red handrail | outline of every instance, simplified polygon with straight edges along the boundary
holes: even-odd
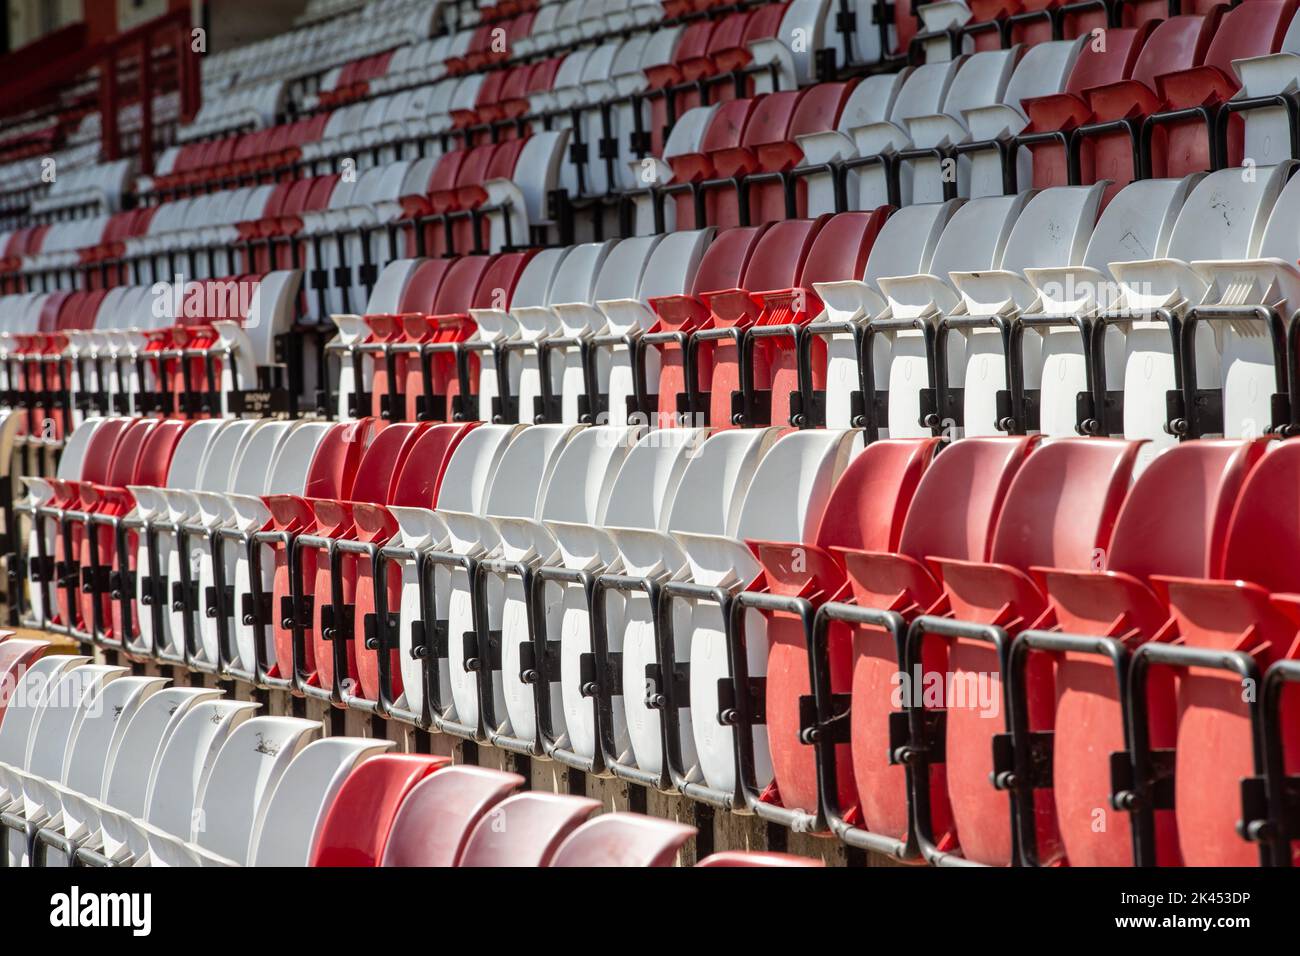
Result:
[[[44,62],[43,66],[30,70],[7,72],[13,78],[0,85],[0,116],[29,111],[44,97],[71,86],[93,69],[98,69],[103,157],[107,160],[118,159],[122,153],[117,118],[123,100],[118,74],[120,67],[135,60],[138,65],[138,95],[142,110],[140,153],[142,173],[151,173],[153,169],[153,97],[156,65],[161,62],[163,49],[170,48],[176,59],[176,85],[180,94],[180,121],[185,124],[194,118],[201,104],[199,57],[193,47],[191,11],[187,9],[178,9],[140,25],[111,39]],[[19,51],[18,56],[28,56],[27,51]]]

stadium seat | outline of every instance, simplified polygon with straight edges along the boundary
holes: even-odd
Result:
[[[1146,640],[1171,640],[1175,632],[1165,600],[1153,587],[1153,575],[1192,579],[1219,576],[1228,524],[1245,480],[1268,448],[1263,441],[1200,441],[1174,446],[1155,458],[1135,481],[1117,517],[1102,569],[1076,570],[1041,567],[1029,569],[1048,600],[1048,610],[1033,626],[1074,634],[1107,635],[1120,645],[1115,658],[1105,657],[1112,645],[1091,650],[1046,637],[1047,646],[1017,638],[1029,654],[1059,647],[1066,652],[1055,661],[1055,697],[1046,716],[1054,739],[1050,797],[1040,789],[1034,799],[1045,815],[1044,798],[1050,799],[1060,836],[1059,857],[1072,865],[1109,866],[1133,865],[1133,822],[1125,813],[1107,814],[1109,825],[1099,829],[1088,822],[1102,790],[1109,797],[1109,768],[1100,767],[1110,752],[1127,749],[1121,698],[1124,689],[1112,662],[1122,661]],[[1147,691],[1152,745],[1172,747],[1175,719],[1172,681],[1153,682]],[[1179,863],[1174,815],[1165,809],[1153,813],[1161,865]],[[1007,676],[1012,707],[1023,704],[1021,671],[1015,666]],[[1030,848],[1034,864],[1052,862],[1035,842]],[[1180,503],[1177,520],[1169,520],[1176,501]]]
[[[390,834],[403,802],[419,783],[448,764],[447,758],[413,754],[381,754],[365,761],[350,774],[338,792],[315,833],[310,860],[310,866],[378,866],[386,851]]]
[[[417,561],[404,560],[401,566],[401,591],[395,624],[402,693],[389,707],[390,713],[401,711],[412,722],[422,725],[437,722],[452,712],[450,664],[454,642],[449,638],[444,648],[435,640],[449,616],[453,589],[467,595],[472,585],[468,576],[473,564],[457,567],[450,563],[431,573],[437,603],[426,611],[423,593],[424,572]],[[505,450],[519,427],[483,424],[469,431],[447,463],[435,501],[437,512],[427,507],[395,506],[390,509],[399,531],[393,543],[417,555],[432,551],[449,551],[454,545],[444,514],[482,514],[490,486]],[[462,717],[460,722],[478,721],[475,713]],[[473,613],[467,607],[460,614]]]
[[[659,867],[672,865],[681,846],[695,835],[695,827],[635,814],[612,813],[598,816],[575,829],[559,847],[548,865],[554,867]]]
[[[387,867],[446,867],[459,865],[472,831],[482,819],[491,823],[498,804],[521,786],[525,780],[517,775],[471,766],[456,766],[446,768],[425,778],[413,787],[403,800],[392,825],[380,865]]]
[[[465,843],[458,865],[466,867],[549,867],[560,845],[600,807],[599,802],[585,797],[539,792],[526,792],[507,797],[496,804],[492,812],[478,820]]]
[[[347,737],[327,737],[310,742],[288,766],[267,799],[264,814],[250,844],[249,863],[254,866],[304,866],[308,863],[315,833],[322,826],[325,815],[350,774],[364,761],[393,749],[393,742]]]

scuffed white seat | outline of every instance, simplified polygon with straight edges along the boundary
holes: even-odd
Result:
[[[644,435],[624,458],[606,505],[595,524],[550,521],[547,526],[559,546],[562,568],[616,573],[622,570],[615,534],[618,528],[663,529],[688,461],[708,435],[708,429],[663,429]],[[565,600],[558,627],[547,632],[560,634],[560,696],[564,722],[554,724],[555,739],[544,742],[553,755],[564,752],[571,762],[594,764],[600,752],[594,699],[582,692],[583,657],[593,652],[590,608],[574,594]],[[610,650],[617,650],[627,630],[625,614],[636,613],[636,602],[625,603],[612,594],[606,609]],[[609,732],[619,752],[626,748],[627,731],[619,707],[615,707]],[[645,675],[632,686],[641,687]]]
[[[320,722],[290,717],[256,716],[238,725],[220,747],[197,799],[194,820],[187,844],[165,839],[150,839],[151,855],[155,866],[209,865],[226,861],[241,866],[248,862],[252,839],[259,829],[271,794],[293,761],[323,733]]]
[[[1294,163],[1254,169],[1254,176],[1244,177],[1240,169],[1224,169],[1201,178],[1182,205],[1164,258],[1110,263],[1111,270],[1122,287],[1118,308],[1144,316],[1161,307],[1178,315],[1206,300],[1209,289],[1205,276],[1189,264],[1198,260],[1257,260],[1270,216]],[[1177,440],[1166,428],[1166,393],[1175,388],[1175,359],[1168,323],[1157,319],[1135,319],[1124,327],[1124,437],[1149,439],[1151,448],[1166,447]],[[1207,322],[1196,325],[1194,348],[1195,376],[1199,389],[1221,388],[1223,384],[1221,323]],[[1249,335],[1232,344],[1241,350],[1244,361],[1250,361]],[[1261,433],[1268,414],[1262,412],[1251,430]],[[1270,381],[1263,402],[1273,393]],[[1264,332],[1255,325],[1242,330]]]
[[[872,327],[886,334],[874,337],[877,350],[887,352],[885,376],[877,376],[875,387],[888,389],[888,437],[925,437],[938,429],[957,438],[962,434],[949,409],[933,408],[922,414],[922,390],[936,386],[929,378],[931,362],[928,353],[931,331],[943,315],[950,314],[961,302],[948,277],[950,273],[997,269],[1013,226],[1029,197],[1028,193],[1012,196],[986,197],[969,201],[953,213],[936,244],[928,273],[878,278],[878,285],[888,303],[888,318],[872,319]],[[946,362],[949,389],[961,388],[966,361],[963,338],[950,335],[946,356],[935,356],[934,363]],[[876,241],[879,248],[893,219]]]
[[[191,708],[202,702],[221,698],[221,691],[206,688],[168,687],[157,691],[142,702],[126,727],[121,741],[105,769],[101,801],[82,800],[80,810],[89,833],[84,847],[96,851],[106,860],[117,864],[129,860],[129,852],[123,838],[130,820],[144,817],[153,769],[172,733]]]
[[[196,811],[220,748],[236,729],[254,715],[259,705],[255,703],[225,700],[204,700],[192,705],[171,731],[152,768],[143,818],[104,818],[105,837],[119,847],[119,855],[126,854],[132,865],[150,865],[152,846],[188,841],[196,823]]]
[[[1108,264],[1132,257],[1162,256],[1166,253],[1176,218],[1197,178],[1138,180],[1126,186],[1106,208],[1094,229],[1081,265],[1073,267],[1027,268],[1024,273],[1039,295],[1039,307],[1044,315],[1060,318],[1070,324],[1049,328],[1042,339],[1042,366],[1040,402],[1040,433],[1049,436],[1071,436],[1077,432],[1077,394],[1090,388],[1085,339],[1073,323],[1115,310],[1121,292]],[[1120,328],[1107,325],[1101,357],[1104,380],[1114,386],[1122,385],[1124,361],[1124,336]],[[1100,410],[1094,410],[1095,422],[1087,423],[1092,433],[1105,434]]]
[[[999,420],[997,393],[1009,388],[1011,360],[1019,363],[1026,393],[1040,389],[1043,357],[1043,336],[1035,329],[1025,329],[1016,356],[1006,355],[1002,331],[992,320],[1006,321],[1038,310],[1038,294],[1023,275],[1028,268],[1081,265],[1096,220],[1105,188],[1105,184],[1054,187],[1034,194],[1016,220],[997,270],[977,272],[953,272],[948,275],[962,300],[947,318],[967,322],[980,319],[989,320],[982,325],[963,324],[948,329],[948,337],[961,336],[966,367],[956,371],[956,379],[962,383],[964,433],[967,437],[992,436],[1007,431]],[[954,369],[948,369],[948,379],[954,381]],[[1026,429],[1026,422],[1018,422],[1018,429]]]
[[[397,745],[392,741],[347,737],[327,737],[307,744],[290,763],[266,799],[264,811],[251,836],[248,859],[252,866],[306,866],[309,861],[313,838],[334,798],[353,769],[368,758],[391,750]]]
[[[512,486],[494,481],[486,510],[498,533],[498,556],[505,561],[522,563],[534,568],[563,563],[563,551],[551,528],[553,523],[597,524],[606,507],[621,463],[642,434],[639,428],[596,426],[571,432],[534,502],[516,495]],[[524,646],[531,643],[528,613],[532,605],[518,576],[493,576],[489,581],[486,604],[488,629],[501,632],[501,668],[494,676],[494,692],[502,705],[494,710],[497,726],[487,728],[492,742],[518,750],[537,744],[538,721],[533,684],[522,679],[525,656]],[[586,593],[582,585],[553,583],[547,587],[544,614],[548,633],[558,633],[562,623],[576,609],[586,608]],[[563,725],[563,712],[559,694],[548,695],[551,727]],[[503,461],[507,467],[512,459],[509,452]]]

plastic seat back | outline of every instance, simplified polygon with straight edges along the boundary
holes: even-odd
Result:
[[[672,867],[683,844],[696,834],[695,828],[671,821],[629,813],[612,813],[599,816],[579,827],[561,845],[549,865],[554,867]]]
[[[313,839],[310,866],[376,866],[383,856],[393,822],[405,797],[420,781],[449,763],[449,758],[410,754],[383,754],[365,761],[350,774],[320,823]]]
[[[483,818],[492,816],[496,805],[523,785],[524,779],[517,775],[474,766],[454,766],[427,777],[413,788],[403,801],[391,828],[387,845],[380,865],[387,867],[448,867],[458,865],[473,829]]]

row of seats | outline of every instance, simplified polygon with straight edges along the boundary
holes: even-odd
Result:
[[[590,421],[627,422],[637,412],[660,426],[688,419],[722,428],[732,424],[856,425],[888,437],[1030,431],[1049,435],[1112,434],[1167,444],[1187,435],[1249,435],[1290,429],[1290,371],[1279,329],[1249,309],[1254,304],[1287,315],[1296,249],[1289,225],[1299,191],[1289,162],[1242,176],[1238,170],[1132,184],[1101,213],[1105,184],[860,213],[591,244],[534,254],[391,263],[380,278],[368,316],[339,316],[338,416],[414,420],[424,395],[425,420]],[[1222,393],[1215,410],[1203,411],[1206,391]],[[1173,330],[1186,328],[1187,342],[1174,348]]]
[[[1290,859],[1291,848],[1247,818],[1238,837],[1239,779],[1254,777],[1260,699],[1240,697],[1237,685],[1294,656],[1294,621],[1269,595],[1294,589],[1292,535],[1278,519],[1299,462],[1294,444],[1252,440],[1188,441],[1153,457],[1141,441],[1026,437],[863,441],[856,430],[722,430],[553,425],[195,422],[107,419],[83,423],[64,456],[121,471],[134,460],[133,478],[69,481],[82,507],[56,501],[32,532],[33,596],[52,583],[38,568],[62,553],[52,620],[103,646],[297,692],[799,826],[830,825],[849,842],[936,862],[1237,865]],[[1177,754],[1177,792],[1153,805],[1142,769],[1159,747]],[[1051,772],[1035,771],[1001,743],[1053,731]],[[1116,817],[1098,829],[1085,808],[1107,806],[1116,787]],[[1134,765],[1128,786],[1108,772],[1112,750]],[[1044,631],[1113,636],[1056,647]],[[906,712],[911,758],[901,759],[896,713]],[[938,696],[919,692],[922,670],[944,675]],[[916,675],[916,697],[899,697],[896,674]],[[1290,694],[1270,718],[1285,722]],[[924,714],[944,710],[937,732]],[[1297,744],[1283,737],[1287,768]],[[66,483],[28,480],[37,491]]]
[[[935,200],[951,195],[996,195],[1017,183],[1048,185],[1110,177],[1106,200],[1146,168],[1173,176],[1222,164],[1218,136],[1158,113],[1146,137],[1135,121],[1118,130],[1107,112],[1078,113],[1095,91],[1146,82],[1183,64],[1175,58],[1188,44],[1205,51],[1216,11],[1203,17],[1181,17],[1161,23],[1144,46],[1142,28],[1120,33],[1116,43],[1054,42],[1037,44],[1017,63],[1019,49],[992,51],[848,85],[834,84],[689,110],[678,123],[650,177],[661,195],[638,197],[634,219],[639,233],[694,220],[722,225],[837,209]],[[1275,82],[1285,86],[1292,10],[1281,0],[1252,0],[1226,14],[1237,28],[1218,31],[1216,45],[1186,62],[1187,69],[1218,76],[1230,61],[1263,78],[1240,92],[1257,108],[1233,111],[1219,131],[1234,141],[1258,143],[1251,162],[1262,166],[1286,156],[1285,111],[1257,101]],[[577,164],[561,160],[567,146],[607,139],[607,129],[574,130],[537,145],[550,159],[526,164],[542,173],[519,185],[524,197],[511,219],[510,239],[518,244],[547,219],[546,198],[559,185],[574,195],[642,185],[646,171],[630,152]],[[434,160],[389,164],[369,178],[378,191],[359,184],[358,205],[397,201],[430,192],[479,186],[493,161],[503,180],[524,172],[509,162],[520,146],[490,143],[451,151],[438,159],[427,184],[418,173]],[[222,158],[217,172],[245,169],[259,161],[237,157],[239,152],[285,158],[279,147],[293,130],[328,127],[321,116],[286,127],[178,151],[171,159],[194,170],[163,174],[163,181],[206,176],[206,157]],[[256,219],[258,209],[213,214],[213,201],[180,208],[201,225]],[[92,221],[75,228],[79,250],[101,247],[104,228]],[[443,215],[460,216],[455,234],[468,241],[475,231],[462,203],[446,207]],[[998,148],[1004,128],[1024,129],[1021,148],[1012,155]],[[488,103],[433,111],[451,117],[499,105]],[[504,241],[504,230],[484,227],[479,238],[489,246]],[[25,266],[35,273],[53,268],[48,259],[29,256]],[[598,64],[618,51],[608,44],[592,54]],[[267,197],[271,189],[217,195]],[[442,220],[426,229],[437,237],[446,231]],[[933,142],[917,132],[923,127],[940,137]],[[1148,146],[1145,158],[1133,146],[1139,139]],[[630,145],[630,137],[615,135],[613,141]],[[346,220],[332,230],[356,228]],[[1167,141],[1175,148],[1157,156]],[[608,121],[590,112],[598,126]],[[413,213],[429,211],[416,202]]]
[[[1102,211],[1104,184],[910,206],[887,217],[889,209],[745,227],[596,243],[541,252],[393,262],[373,281],[365,315],[339,316],[337,415],[371,414],[389,420],[423,420],[626,421],[634,413],[668,425],[684,414],[719,428],[732,423],[857,424],[892,437],[947,432],[971,435],[1024,431],[1121,435],[1164,443],[1186,436],[1285,433],[1293,425],[1290,393],[1294,382],[1276,316],[1287,314],[1296,257],[1288,226],[1297,193],[1290,164],[1134,183]],[[121,359],[137,356],[148,339],[138,306],[156,289],[121,287],[94,293],[23,295],[6,300],[9,361],[33,354],[77,363],[83,337]],[[275,362],[275,342],[295,316],[297,272],[277,275],[269,322],[257,321],[239,378],[249,384]],[[259,222],[248,240],[274,239],[288,216]],[[455,190],[432,190],[423,202],[433,210],[456,205]],[[140,380],[110,385],[109,394],[152,388]],[[171,327],[173,311],[149,309],[157,327]],[[202,314],[191,313],[181,325],[205,325]],[[320,257],[337,262],[337,250],[325,245]],[[73,390],[103,393],[94,380]],[[1272,323],[1250,309],[1272,308]],[[66,340],[57,333],[94,330]],[[1187,329],[1177,347],[1170,332]]]
[[[88,657],[47,654],[45,641],[0,639],[0,668],[10,692],[0,713],[0,821],[8,865],[185,866],[671,866],[695,828],[628,813],[593,816],[597,801],[553,794],[519,793],[522,777],[470,766],[449,766],[447,758],[391,753],[392,741],[321,735],[321,724],[292,717],[258,716],[258,704],[224,698],[219,690],[170,686],[165,678],[130,675],[126,668],[93,664]],[[715,854],[700,866],[807,866],[814,862],[775,854]]]
[[[276,360],[278,338],[286,336],[298,312],[301,272],[289,270],[183,283],[16,296],[9,300],[0,347],[0,384],[7,406],[26,410],[26,434],[58,440],[89,412],[212,414],[239,412],[238,394],[285,383],[269,373]]]

